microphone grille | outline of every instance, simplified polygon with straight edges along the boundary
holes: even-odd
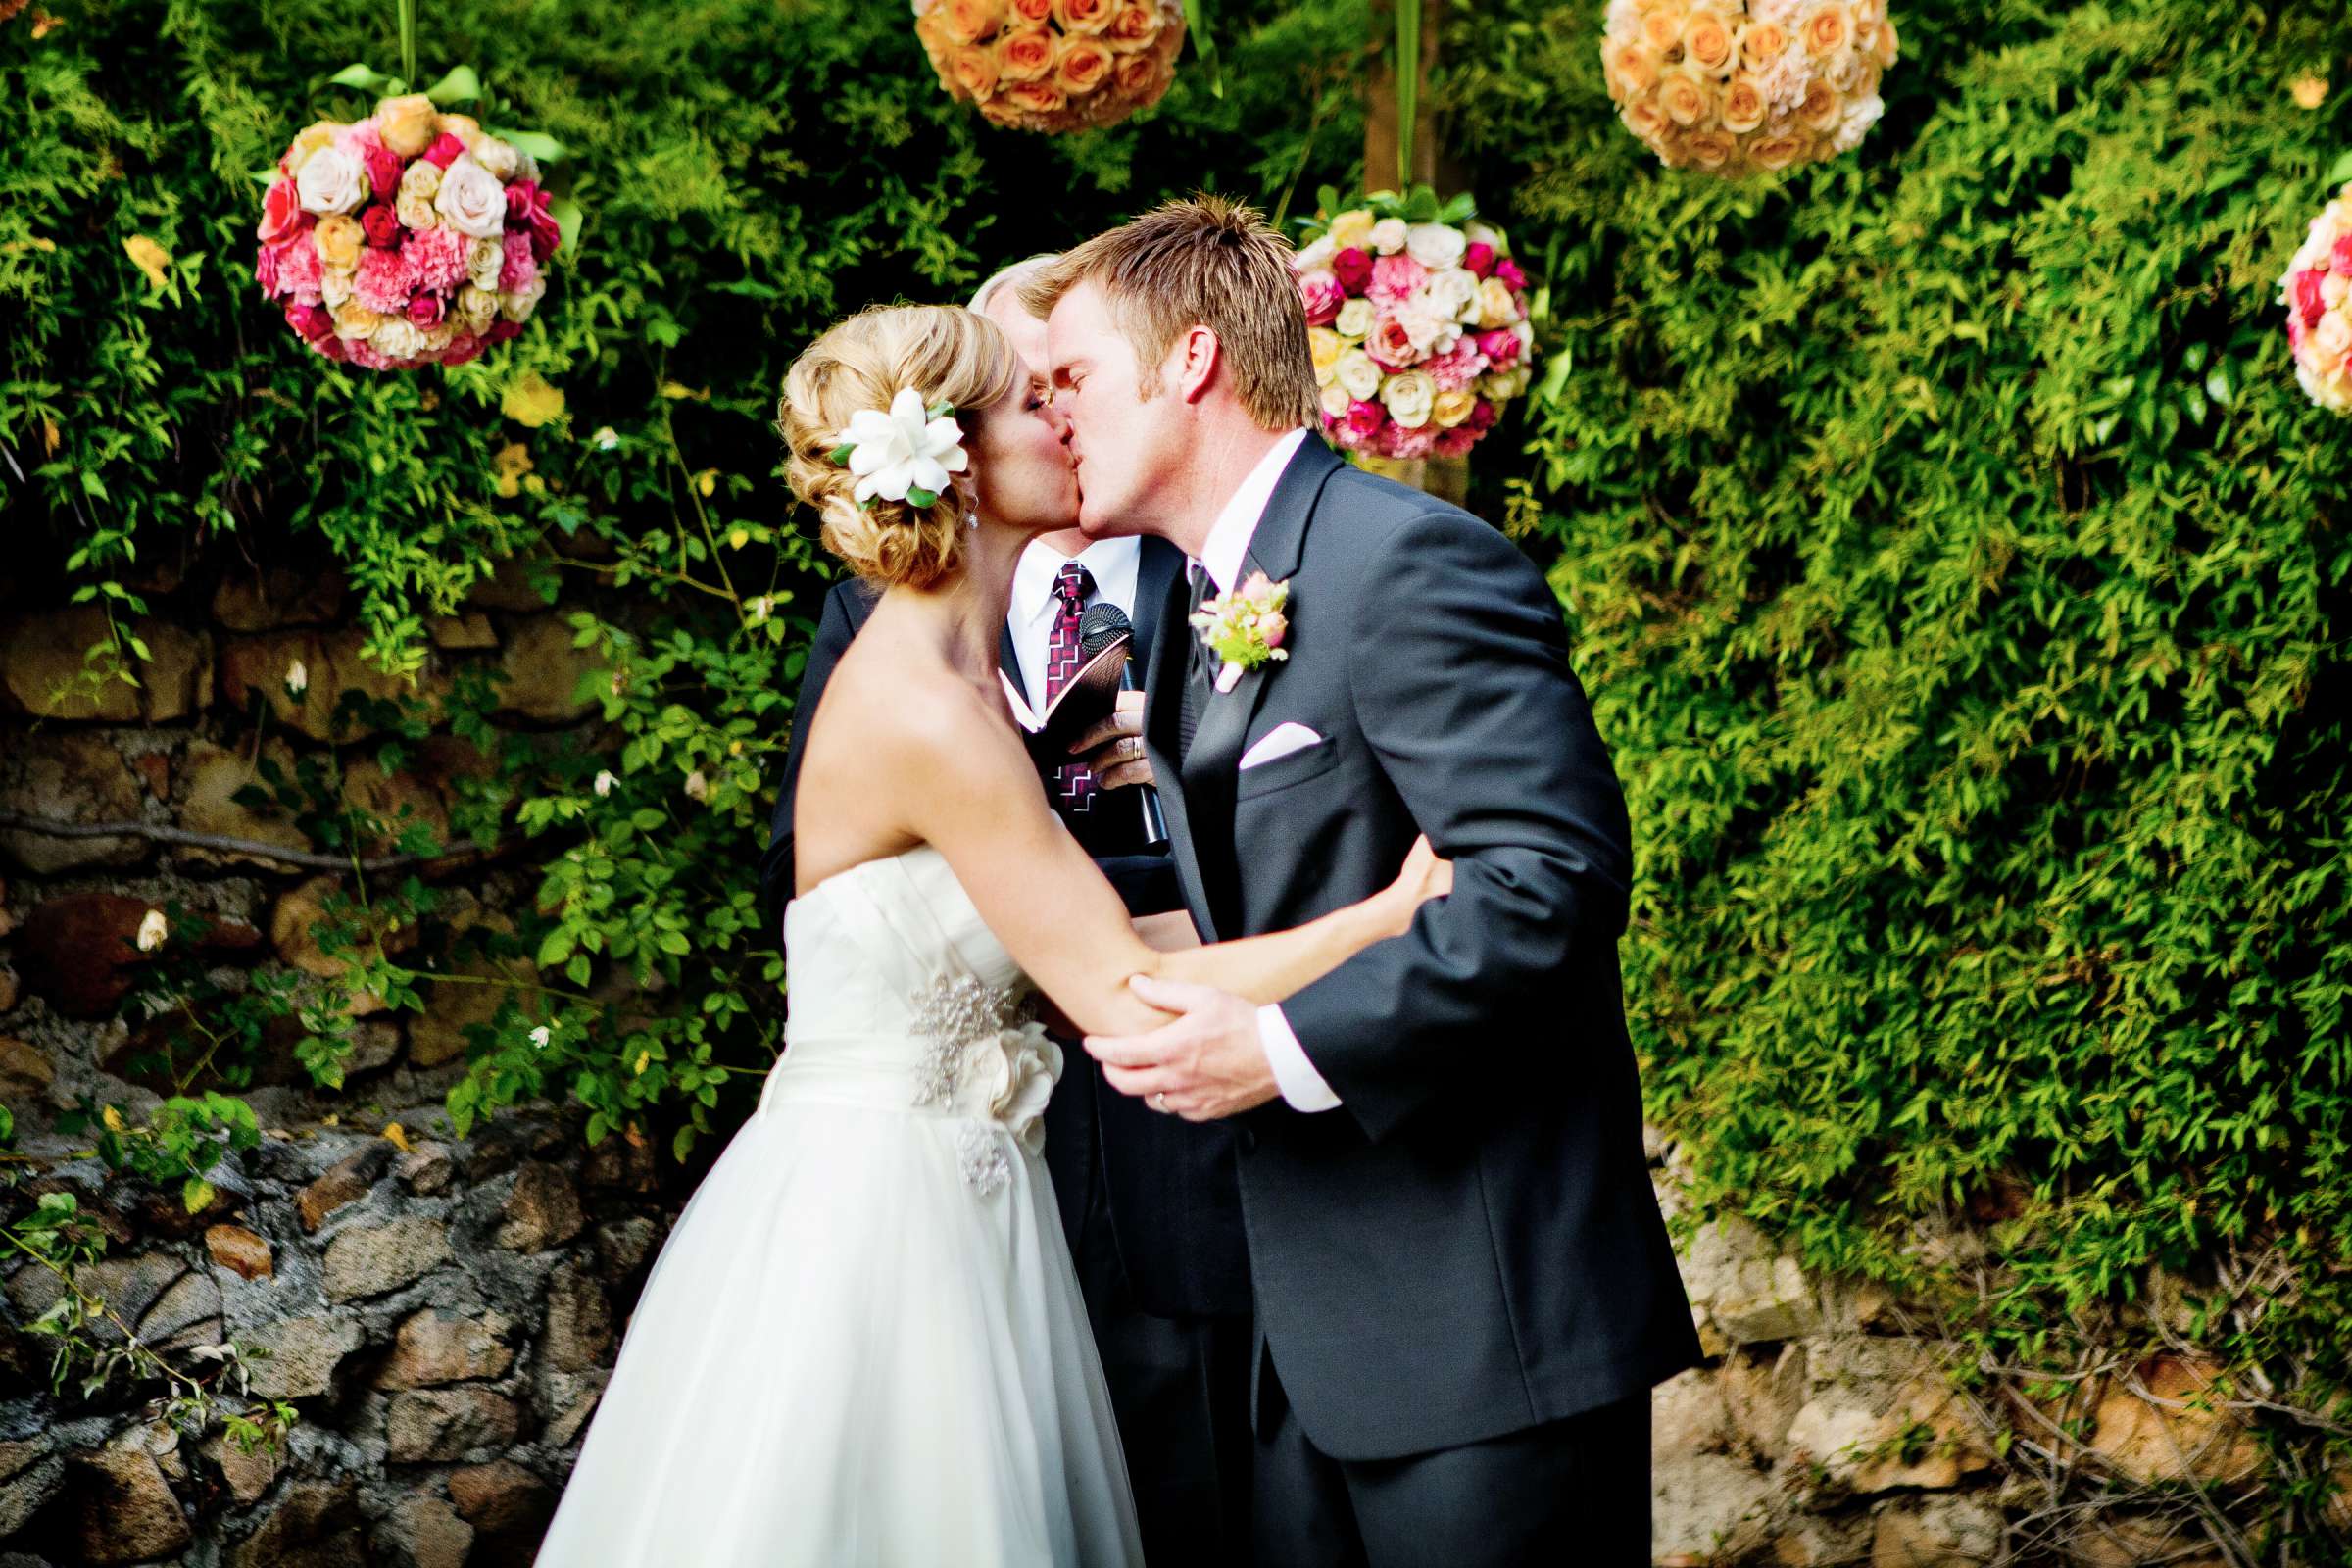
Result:
[[[1089,659],[1121,638],[1132,636],[1132,626],[1129,615],[1116,605],[1106,602],[1098,602],[1083,611],[1079,625],[1081,653]]]

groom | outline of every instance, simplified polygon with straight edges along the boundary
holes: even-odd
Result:
[[[1145,531],[1174,542],[1198,564],[1173,589],[1148,681],[1145,731],[1188,908],[1205,941],[1289,928],[1376,891],[1424,830],[1455,868],[1451,896],[1423,907],[1409,935],[1375,946],[1280,1004],[1260,1008],[1205,988],[1138,981],[1145,999],[1182,1016],[1152,1035],[1088,1041],[1111,1087],[1183,1120],[1233,1119],[1257,1320],[1253,1397],[1257,1560],[1285,1564],[1647,1563],[1649,1388],[1699,1358],[1690,1312],[1642,1158],[1637,1071],[1624,1021],[1615,946],[1627,917],[1630,849],[1625,803],[1568,659],[1559,605],[1537,569],[1493,528],[1461,510],[1344,466],[1313,433],[1318,394],[1288,248],[1250,210],[1207,196],[1164,207],[1071,252],[1024,285],[1023,302],[1048,320],[1048,350],[1091,538]],[[1184,631],[1186,615],[1256,574],[1288,586],[1286,658],[1228,667]]]

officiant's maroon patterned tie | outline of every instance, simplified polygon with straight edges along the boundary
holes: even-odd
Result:
[[[1062,564],[1052,587],[1056,606],[1049,642],[1045,699],[1051,705],[1083,663],[1079,626],[1087,598],[1095,583],[1087,567],[1072,560]],[[1057,808],[1068,814],[1090,813],[1096,793],[1096,779],[1092,772],[1082,764],[1070,763],[1057,768],[1054,780]]]

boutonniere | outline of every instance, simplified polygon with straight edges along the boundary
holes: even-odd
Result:
[[[1245,670],[1289,658],[1282,645],[1289,626],[1284,611],[1289,597],[1289,581],[1275,583],[1260,571],[1251,573],[1233,590],[1204,599],[1199,611],[1191,616],[1191,624],[1199,628],[1202,642],[1221,662],[1214,689],[1220,694],[1230,693]]]

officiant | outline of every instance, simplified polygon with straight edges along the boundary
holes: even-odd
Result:
[[[1251,1437],[1248,1421],[1250,1295],[1231,1132],[1226,1124],[1160,1115],[1102,1084],[1100,1064],[1072,1045],[1046,1115],[1046,1157],[1115,1407],[1149,1561],[1249,1561]],[[1017,565],[999,662],[1028,706],[1043,711],[1086,661],[1081,626],[1088,610],[1112,605],[1130,620],[1139,673],[1157,637],[1191,635],[1168,604],[1186,563],[1177,548],[1150,536],[1091,540],[1074,528],[1034,539]],[[1119,712],[1085,736],[1085,750],[1042,778],[1057,813],[1138,915],[1184,907],[1164,838],[1144,807],[1152,778],[1140,742],[1141,693],[1125,694]],[[805,669],[760,884],[772,930],[794,889],[792,813],[805,726],[836,662],[873,611],[875,592],[853,577],[829,592]],[[1020,307],[1017,284],[1050,255],[1021,263],[987,280],[969,306],[999,324],[1022,359],[1043,374],[1045,325]]]

